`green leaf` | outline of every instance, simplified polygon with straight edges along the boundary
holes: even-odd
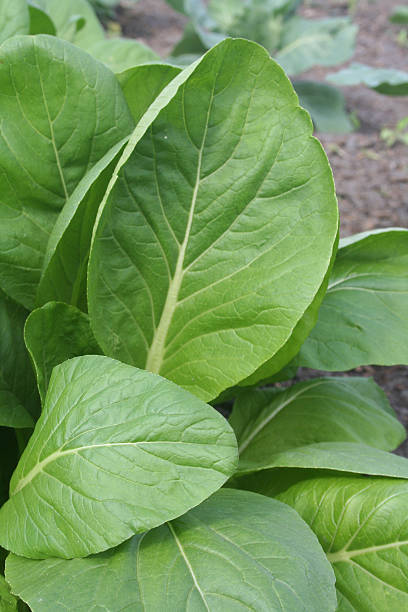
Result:
[[[6,574],[14,590],[38,612],[59,612],[63,610],[95,610],[99,607],[110,610],[210,610],[216,612],[223,610],[256,610],[260,612],[286,611],[331,612],[337,609],[333,573],[314,535],[294,511],[278,501],[243,491],[221,490],[201,505],[182,517],[101,555],[85,559],[32,561],[11,554],[7,561]]]
[[[9,586],[8,586],[4,577],[0,573],[0,608],[1,612],[17,612],[18,608],[17,607],[17,600],[10,592]]]
[[[135,123],[137,123],[152,103],[159,95],[164,88],[180,73],[180,69],[166,64],[151,64],[134,67],[117,74],[117,77],[129,107],[132,113]]]
[[[98,41],[86,49],[89,53],[109,67],[114,72],[119,73],[138,65],[159,60],[159,57],[152,49],[141,43],[132,39],[118,38],[107,39]]]
[[[50,17],[55,25],[58,37],[66,40],[85,49],[99,40],[104,39],[104,31],[90,3],[86,0],[45,0],[35,0],[36,4],[46,12]]]
[[[299,97],[299,102],[310,114],[317,131],[331,133],[347,133],[353,131],[353,126],[351,121],[345,108],[345,99],[341,92],[335,88],[319,82],[311,81],[295,81],[294,87]]]
[[[53,22],[49,16],[45,11],[38,7],[36,1],[31,1],[29,0],[28,4],[30,24],[30,28],[29,33],[33,35],[39,34],[43,34],[56,35],[56,30],[55,26]]]
[[[108,69],[79,49],[54,37],[42,35],[34,37],[16,37],[5,42],[0,49],[0,114],[2,118],[2,130],[0,142],[0,285],[6,293],[29,309],[33,308],[36,289],[39,280],[48,238],[59,212],[78,183],[91,167],[115,144],[131,131],[133,124],[128,107],[115,77]]]
[[[0,0],[0,44],[7,39],[19,34],[28,34],[29,30],[29,14],[26,0]]]
[[[360,234],[340,242],[327,293],[320,310],[317,324],[303,346],[297,359],[297,365],[330,371],[343,371],[367,364],[390,365],[408,363],[408,281],[407,273],[408,261],[408,230],[397,228]]]
[[[247,41],[229,39],[208,52],[192,71],[191,76],[153,123],[121,171],[101,213],[90,258],[88,295],[91,323],[97,340],[106,354],[161,374],[208,401],[247,377],[285,345],[302,316],[319,291],[331,259],[337,232],[337,209],[330,170],[320,145],[310,136],[311,125],[284,74],[261,47]]]
[[[100,354],[100,349],[97,344],[90,327],[88,316],[74,307],[63,303],[51,302],[40,308],[33,311],[27,319],[24,331],[25,342],[33,362],[37,378],[37,382],[43,405],[52,371],[55,366],[73,357],[90,354]]]
[[[408,24],[408,6],[401,5],[395,7],[392,12],[389,19],[391,23],[401,24],[403,25]]]
[[[339,612],[355,611],[362,612],[404,610],[408,607],[408,589],[406,577],[408,572],[408,525],[406,514],[408,499],[408,482],[381,478],[346,477],[332,477],[307,480],[294,486],[278,497],[283,501],[291,505],[313,529],[333,566],[336,576],[336,585],[339,596]]]
[[[326,78],[335,85],[344,86],[350,86],[363,84],[372,89],[380,93],[387,95],[408,95],[408,73],[403,71],[389,68],[376,68],[357,63],[353,63],[348,67],[336,73],[329,74]]]
[[[358,28],[350,22],[349,18],[332,18],[317,20],[309,20],[294,16],[287,24],[283,33],[280,50],[275,54],[275,58],[288,74],[294,76],[309,69],[316,65],[327,66],[333,66],[344,62],[351,58],[354,52],[355,40]]]
[[[102,356],[83,356],[66,361],[53,370],[42,415],[13,475],[10,485],[10,498],[0,511],[0,545],[18,554],[33,558],[86,556],[117,545],[135,533],[150,529],[185,512],[205,499],[220,487],[236,468],[236,441],[231,428],[222,416],[209,406],[165,379]]]
[[[25,321],[28,313],[21,307],[8,298],[0,291],[0,426],[19,428],[29,428],[33,426],[33,416],[37,415],[39,407],[38,396],[35,386],[35,380],[29,357],[24,344],[23,333]]]
[[[19,459],[19,451],[17,443],[17,438],[14,432],[8,428],[0,426],[0,506],[8,499],[9,493],[9,485],[10,479]],[[0,565],[3,560],[2,550],[0,547]]]
[[[86,273],[93,228],[100,203],[103,208],[105,198],[115,183],[119,169],[125,162],[139,140],[144,134],[153,120],[175,93],[180,85],[187,77],[192,67],[177,76],[174,68],[169,67],[159,70],[154,66],[141,66],[129,70],[118,76],[133,116],[137,123],[131,136],[116,144],[84,177],[68,200],[57,220],[50,236],[44,263],[44,268],[37,294],[37,303],[41,305],[49,301],[58,300],[67,302],[86,310]]]

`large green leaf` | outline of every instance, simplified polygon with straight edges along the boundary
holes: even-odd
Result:
[[[95,42],[104,38],[104,31],[90,3],[86,0],[35,0],[35,3],[47,13],[55,24],[58,37],[66,40],[86,49]]]
[[[33,558],[85,556],[117,545],[135,533],[145,531],[179,515],[198,504],[219,488],[234,471],[236,463],[236,441],[231,428],[222,416],[209,406],[165,379],[102,356],[85,356],[72,359],[54,368],[41,417],[13,475],[10,486],[10,498],[0,511],[0,545],[18,554]]]
[[[108,66],[113,71],[117,73],[122,72],[137,65],[156,61],[160,59],[158,55],[150,48],[139,42],[131,39],[119,38],[113,38],[96,42],[87,49],[94,57]]]
[[[8,298],[0,290],[0,426],[19,428],[25,428],[34,426],[32,416],[36,416],[39,408],[34,376],[29,357],[24,344],[23,331],[26,318],[28,313],[21,307]]]
[[[0,285],[5,292],[28,308],[32,308],[49,235],[60,210],[83,176],[111,147],[131,131],[133,124],[128,107],[114,75],[104,66],[79,49],[54,37],[41,35],[34,37],[15,37],[5,42],[0,48],[0,113],[2,117],[2,128],[0,142]]]
[[[30,604],[36,612],[61,612],[65,610],[125,610],[153,612],[169,610],[245,611],[332,612],[336,607],[333,573],[314,535],[294,511],[280,502],[244,491],[222,490],[201,505],[182,517],[125,543],[115,550],[88,559],[31,561],[12,555],[7,559],[6,574],[14,592]]]
[[[115,187],[111,190],[96,230],[89,268],[89,310],[94,334],[106,354],[161,374],[207,400],[244,379],[284,346],[308,307],[316,297],[330,263],[337,232],[337,208],[330,169],[320,145],[311,136],[311,124],[306,114],[297,106],[297,97],[282,71],[259,46],[244,40],[228,40],[209,51],[195,68],[187,81],[155,120],[119,174]]]
[[[363,84],[380,93],[387,95],[408,95],[408,73],[403,71],[390,68],[376,68],[357,63],[353,63],[348,67],[336,73],[329,74],[326,78],[331,82],[340,86],[350,86]]]
[[[130,138],[126,138],[113,147],[84,177],[68,200],[54,227],[49,240],[44,262],[44,269],[38,289],[37,300],[40,305],[52,300],[64,301],[86,310],[86,273],[93,228],[99,205],[115,183],[119,169],[125,162],[138,141],[145,133],[149,125],[174,94],[193,68],[186,70],[175,79],[180,71],[174,67],[153,65],[136,67],[125,72],[118,76],[136,125]]]
[[[17,607],[17,600],[10,592],[9,586],[7,584],[3,576],[0,573],[0,608],[1,612],[17,612],[18,608]]]
[[[299,102],[310,114],[316,128],[319,132],[336,133],[347,133],[353,131],[353,126],[351,121],[345,108],[345,100],[343,95],[338,89],[322,83],[304,80],[295,82],[294,87],[299,97]]]
[[[309,20],[298,17],[294,17],[286,24],[281,41],[281,48],[275,56],[277,60],[289,75],[296,75],[316,65],[329,66],[337,65],[350,59],[354,52],[355,40],[358,28],[350,22],[349,18],[332,18],[317,20]]]
[[[37,378],[37,382],[43,405],[52,371],[55,366],[73,357],[90,354],[99,354],[100,350],[90,328],[88,316],[74,307],[64,303],[56,302],[50,302],[41,308],[34,310],[27,319],[24,331],[25,342],[33,362]]]
[[[17,34],[28,34],[30,21],[27,3],[26,0],[0,0],[0,43]]]
[[[408,482],[379,478],[348,477],[344,478],[332,477],[307,480],[294,486],[278,497],[294,507],[314,531],[334,568],[339,599],[338,612],[404,611],[408,606],[408,524],[406,508],[408,501]]]
[[[331,371],[341,371],[368,364],[390,365],[408,363],[408,274],[408,229],[391,229],[358,235],[340,242],[340,246],[332,273],[327,294],[321,307],[317,324],[303,346],[297,361],[298,365]]]

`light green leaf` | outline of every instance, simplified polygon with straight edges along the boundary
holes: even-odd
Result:
[[[345,108],[345,99],[341,92],[335,88],[319,82],[311,81],[295,81],[294,87],[299,97],[299,102],[310,114],[317,131],[331,133],[347,133],[353,131],[353,126]]]
[[[406,509],[408,501],[408,482],[381,478],[346,477],[312,479],[295,485],[279,496],[282,501],[291,505],[313,529],[333,566],[336,576],[336,585],[339,595],[338,612],[404,611],[408,606],[408,523]]]
[[[165,87],[180,73],[180,69],[166,64],[151,64],[134,67],[117,74],[117,78],[120,84],[125,97],[134,119],[135,123],[137,123],[152,103]]]
[[[98,41],[87,48],[88,52],[97,59],[105,64],[114,72],[119,73],[138,65],[159,60],[159,56],[150,48],[139,42],[131,39],[121,38],[112,38]]]
[[[104,66],[79,49],[54,37],[42,35],[34,37],[15,37],[0,46],[0,113],[3,118],[0,145],[0,284],[4,291],[27,308],[32,308],[48,239],[59,212],[78,183],[93,165],[115,144],[131,131],[133,124],[128,107],[114,75]]]
[[[26,0],[0,0],[0,44],[9,38],[18,34],[28,34],[29,30],[29,14]]]
[[[383,391],[370,378],[334,378],[316,379],[296,384],[285,390],[269,389],[248,391],[241,394],[235,402],[230,421],[237,437],[242,464],[251,463],[257,465],[267,464],[273,454],[320,442],[353,442],[365,444],[384,450],[394,450],[405,438],[405,430],[396,418]]]
[[[331,371],[343,371],[367,364],[390,365],[408,363],[408,275],[408,230],[396,228],[358,235],[340,243],[326,296],[321,307],[317,324],[303,346],[297,359],[297,365]]]
[[[11,479],[10,498],[0,511],[0,545],[18,554],[31,558],[86,556],[117,545],[135,533],[150,529],[185,512],[205,499],[220,487],[233,472],[236,465],[236,441],[231,428],[222,416],[212,408],[167,380],[102,356],[83,356],[66,361],[53,370],[42,415]]]
[[[90,327],[88,316],[74,307],[64,303],[56,302],[50,302],[41,308],[34,310],[27,319],[24,331],[25,342],[33,362],[37,378],[37,382],[43,405],[53,367],[73,357],[90,354],[100,354],[100,349],[97,344]]]
[[[0,427],[29,428],[33,426],[33,416],[37,415],[39,408],[38,396],[35,386],[35,379],[29,357],[24,344],[23,334],[24,324],[28,313],[21,307],[8,298],[0,290]]]
[[[85,49],[99,40],[104,39],[104,31],[90,3],[86,0],[35,0],[36,4],[48,14],[56,26],[57,36]]]
[[[331,66],[342,63],[351,58],[354,52],[355,40],[358,28],[350,22],[349,18],[332,18],[317,20],[309,20],[294,16],[286,25],[282,37],[280,50],[275,55],[276,59],[288,74],[294,76],[309,69],[316,65]]]
[[[214,612],[241,610],[303,612],[333,612],[336,607],[333,573],[315,537],[295,512],[280,502],[248,492],[222,489],[201,505],[180,518],[130,541],[116,549],[88,559],[31,561],[12,555],[7,559],[6,574],[14,590],[38,612],[61,612],[65,610],[97,610],[100,606],[110,610],[143,610],[150,612],[169,610],[210,610]]]
[[[153,66],[141,66],[129,70],[118,76],[136,124],[131,136],[114,146],[84,177],[68,200],[57,220],[50,237],[44,263],[44,268],[37,294],[37,303],[41,305],[52,300],[65,301],[86,310],[86,273],[93,228],[99,205],[103,208],[104,199],[115,183],[119,169],[125,162],[134,148],[162,107],[166,105],[193,68],[185,71],[174,79],[176,69],[169,67],[160,70]]]
[[[391,23],[401,24],[406,25],[404,24],[408,24],[408,6],[401,5],[395,7],[392,12],[389,19]]]
[[[1,612],[17,612],[18,608],[17,607],[17,600],[10,592],[9,586],[7,584],[3,576],[0,573],[0,608]]]
[[[340,86],[350,86],[363,84],[372,89],[380,93],[387,95],[408,95],[408,73],[403,71],[389,68],[376,68],[357,63],[353,63],[349,67],[339,71],[340,72],[330,74],[326,77],[330,82]]]
[[[242,40],[227,40],[207,53],[166,108],[161,112],[124,166],[101,214],[90,258],[88,298],[91,322],[96,338],[106,354],[159,373],[209,401],[248,376],[286,344],[298,322],[318,293],[331,259],[337,232],[337,209],[330,170],[320,146],[310,135],[311,125],[283,72],[258,45]]]
[[[36,1],[31,1],[29,0],[28,5],[29,10],[30,28],[29,33],[33,35],[39,34],[43,34],[56,35],[56,29],[54,24],[48,14],[37,5]]]

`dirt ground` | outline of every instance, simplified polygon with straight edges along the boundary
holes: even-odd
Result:
[[[343,236],[379,227],[408,226],[408,147],[400,143],[389,148],[379,135],[383,127],[394,127],[398,121],[408,115],[408,98],[383,96],[364,87],[343,88],[348,110],[359,120],[355,133],[345,135],[317,134],[325,149],[333,169],[341,216],[341,232]],[[354,61],[378,67],[390,67],[408,71],[408,42],[405,46],[397,41],[401,26],[390,24],[388,18],[394,6],[402,4],[402,0],[358,0],[352,20],[360,26]],[[137,4],[124,0],[116,13],[124,35],[136,38],[150,46],[163,57],[169,55],[173,46],[180,38],[186,19],[174,11],[162,0],[139,0]],[[362,367],[350,373],[354,375],[373,376],[386,392],[401,421],[408,427],[408,367],[402,366],[386,367]],[[347,14],[349,0],[308,0],[303,9],[303,14],[308,17],[338,16]],[[301,77],[323,80],[326,74],[337,70],[342,66],[330,69],[314,68]],[[299,378],[307,378],[320,374],[309,370],[299,372]],[[408,457],[408,442],[398,451]]]

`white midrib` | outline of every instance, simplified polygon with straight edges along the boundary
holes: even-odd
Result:
[[[186,554],[180,541],[177,536],[176,532],[170,522],[168,522],[167,525],[173,536],[181,554],[187,566],[192,578],[194,584],[203,601],[205,608],[210,612],[210,609],[208,605],[203,592],[199,584],[190,562],[186,555]]]
[[[401,546],[408,545],[408,540],[400,541],[387,544],[374,546],[361,549],[349,550],[342,550],[332,553],[327,553],[327,558],[331,563],[342,562],[346,562],[352,559],[353,557],[389,549],[398,548]]]
[[[145,370],[159,374],[163,360],[165,351],[165,344],[168,332],[177,303],[180,290],[183,279],[184,269],[184,260],[186,251],[190,236],[200,183],[202,160],[208,127],[210,113],[212,105],[213,95],[212,91],[211,101],[208,108],[206,122],[201,146],[198,153],[197,172],[187,224],[184,238],[179,250],[174,276],[170,281],[167,295],[159,323],[154,334],[153,340],[147,355]]]

